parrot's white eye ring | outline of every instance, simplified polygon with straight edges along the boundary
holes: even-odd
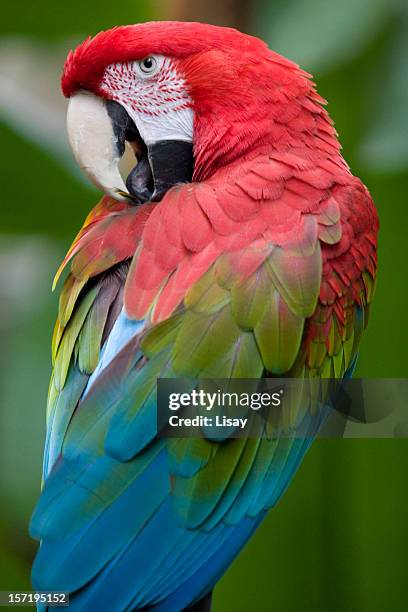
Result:
[[[139,67],[142,73],[146,75],[151,75],[155,73],[158,67],[158,63],[155,57],[153,56],[147,56],[138,62]]]

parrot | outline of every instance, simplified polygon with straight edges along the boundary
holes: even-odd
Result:
[[[114,27],[88,38],[67,55],[60,84],[67,101],[67,132],[76,162],[104,196],[88,215],[56,275],[54,285],[67,267],[52,342],[52,374],[49,390],[42,490],[31,520],[30,533],[41,542],[31,571],[36,590],[69,593],[71,612],[98,610],[103,612],[209,610],[214,587],[287,488],[320,427],[312,418],[308,435],[295,436],[296,426],[316,410],[312,402],[295,402],[281,414],[286,427],[258,437],[161,437],[157,424],[157,379],[299,379],[305,384],[352,377],[374,293],[377,265],[378,216],[369,192],[343,159],[337,133],[310,74],[274,51],[260,39],[230,28],[200,23],[159,21]],[[131,152],[133,168],[126,174],[120,166],[126,150]],[[42,611],[54,607],[48,602],[38,605]]]

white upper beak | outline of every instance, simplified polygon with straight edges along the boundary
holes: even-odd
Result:
[[[68,107],[67,116],[67,127],[70,144],[77,162],[95,185],[109,195],[118,200],[126,200],[126,197],[118,192],[127,193],[127,189],[120,174],[118,165],[121,158],[117,145],[117,139],[114,133],[112,123],[103,100],[90,92],[80,91],[71,96]]]

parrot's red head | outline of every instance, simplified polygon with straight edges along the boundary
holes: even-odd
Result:
[[[71,98],[68,113],[68,129],[73,150],[80,164],[95,183],[117,199],[129,194],[140,200],[159,199],[173,183],[205,178],[239,157],[255,155],[261,150],[302,148],[306,151],[339,151],[334,130],[310,79],[297,65],[273,52],[260,40],[232,29],[197,23],[175,22],[154,22],[114,28],[86,40],[67,57],[62,78],[63,95]],[[131,142],[139,162],[124,184],[118,170],[118,162],[124,150],[125,141]]]

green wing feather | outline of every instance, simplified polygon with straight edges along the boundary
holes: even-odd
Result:
[[[318,243],[314,250],[302,263],[295,262],[296,279],[285,254],[276,249],[253,274],[243,280],[234,268],[234,260],[225,255],[187,292],[182,312],[147,332],[141,342],[141,348],[152,361],[164,349],[166,337],[169,344],[174,372],[177,376],[195,378],[258,378],[263,375],[284,374],[290,371],[299,354],[306,318],[312,314],[317,304],[321,274],[321,258]],[[267,466],[274,462],[278,444],[276,440],[244,439],[227,439],[220,443],[205,438],[201,439],[173,439],[168,441],[169,466],[174,476],[174,503],[181,520],[191,528],[201,526],[208,530],[221,520],[236,520],[248,511],[260,484],[271,489]],[[282,442],[285,449],[283,457],[289,456],[292,442]],[[297,423],[297,411],[293,410],[292,420]]]
[[[284,376],[304,378],[304,388],[291,396],[277,422],[270,422],[266,439],[174,439],[166,441],[174,507],[185,526],[209,529],[221,521],[233,523],[246,514],[251,516],[275,503],[282,493],[316,430],[320,418],[316,408],[326,392],[324,378],[343,376],[353,362],[363,328],[366,324],[375,277],[374,262],[351,280],[345,279],[346,273],[323,261],[333,243],[338,220],[335,214],[322,216],[318,237],[315,224],[306,214],[307,237],[300,245],[275,246],[269,238],[215,258],[205,273],[189,286],[182,301],[171,316],[151,327],[117,356],[75,415],[65,437],[64,448],[67,457],[90,452],[118,462],[112,464],[119,482],[108,493],[107,482],[92,482],[93,492],[104,491],[104,500],[113,500],[138,470],[128,468],[151,447],[150,443],[156,435],[155,383],[158,376],[201,378],[258,378],[262,376]],[[54,410],[68,407],[56,428],[53,458],[57,455],[71,416],[89,374],[95,369],[113,306],[122,299],[123,275],[113,287],[104,273],[84,283],[81,277],[69,277],[64,287],[54,339],[54,372],[50,392],[50,424],[54,421]],[[310,440],[295,437],[296,428],[305,418],[310,420]],[[323,380],[320,388],[315,385],[315,379]],[[102,504],[94,500],[95,512]],[[105,253],[106,265],[111,261]]]
[[[49,471],[61,450],[67,428],[88,380],[98,363],[104,335],[107,331],[110,313],[120,310],[122,303],[121,289],[123,282],[123,273],[116,269],[85,284],[71,273],[67,277],[60,297],[59,312],[53,338],[53,359],[54,365],[49,390],[47,408],[47,434],[44,458],[44,475]]]
[[[219,442],[207,439],[173,439],[168,441],[169,466],[174,478],[173,493],[175,507],[182,521],[191,528],[211,529],[218,521],[235,522],[247,513],[255,513],[274,503],[286,486],[294,464],[299,461],[310,441],[298,439],[292,433],[307,415],[311,416],[310,439],[314,434],[319,419],[313,420],[319,400],[325,397],[326,388],[316,386],[315,378],[343,377],[355,357],[363,319],[350,292],[341,298],[345,325],[340,325],[333,308],[319,302],[322,274],[322,259],[320,245],[316,240],[315,247],[302,256],[277,247],[251,275],[244,279],[235,270],[227,255],[222,256],[187,293],[180,312],[144,335],[141,346],[150,359],[155,359],[155,351],[160,353],[168,340],[174,373],[180,377],[203,378],[258,378],[262,376],[292,376],[306,379],[304,389],[298,388],[286,402],[279,425],[272,425],[269,432],[270,439],[229,439]],[[310,340],[307,333],[311,328],[315,330]],[[364,287],[365,303],[370,299]],[[287,432],[286,437],[281,435],[282,428]]]

